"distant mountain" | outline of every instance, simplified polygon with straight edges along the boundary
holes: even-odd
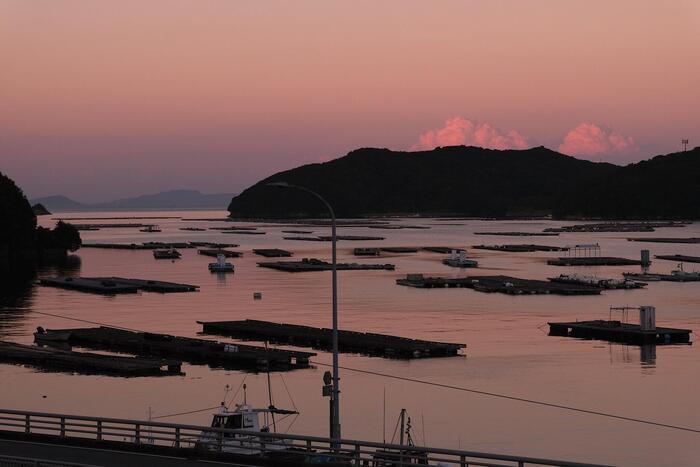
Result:
[[[40,203],[53,212],[69,211],[104,210],[136,210],[201,209],[209,208],[216,209],[223,209],[234,195],[229,193],[223,194],[204,194],[195,190],[173,190],[164,192],[106,202],[89,204],[77,202],[64,196],[51,196],[32,200],[32,203]]]
[[[385,215],[456,215],[486,217],[551,214],[557,217],[656,218],[700,218],[700,148],[622,167],[611,164],[581,160],[541,147],[524,150],[493,150],[474,147],[454,146],[419,152],[398,152],[385,149],[359,149],[337,159],[324,163],[307,165],[275,174],[259,182],[232,199],[228,211],[236,218],[277,218],[326,216],[323,206],[311,196],[295,189],[281,193],[280,189],[266,186],[269,182],[286,182],[316,190],[332,204],[338,217],[355,217]]]

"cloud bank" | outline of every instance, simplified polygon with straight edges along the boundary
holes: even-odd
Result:
[[[494,149],[525,149],[530,146],[526,138],[515,130],[504,132],[488,123],[475,121],[459,117],[454,117],[447,120],[442,128],[428,131],[420,135],[418,142],[411,147],[412,150],[430,150],[440,146],[453,146],[458,145],[475,146]]]
[[[634,138],[622,134],[612,129],[591,123],[582,123],[567,133],[562,144],[559,147],[559,152],[570,155],[590,159],[605,159],[610,162],[617,160],[623,160],[639,150]]]

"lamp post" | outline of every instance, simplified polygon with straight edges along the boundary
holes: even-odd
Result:
[[[339,410],[339,374],[338,351],[338,323],[337,300],[337,272],[336,245],[337,241],[336,228],[336,220],[334,211],[331,205],[319,194],[314,191],[304,187],[283,182],[275,182],[266,184],[269,186],[300,190],[308,193],[320,200],[327,209],[331,218],[332,250],[332,353],[333,365],[331,400],[330,401],[331,408],[330,437],[334,440],[339,440],[341,436],[341,430]]]

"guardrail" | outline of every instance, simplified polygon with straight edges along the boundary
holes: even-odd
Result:
[[[400,467],[414,465],[437,465],[467,467],[501,467],[544,466],[579,467],[605,467],[598,464],[589,464],[555,460],[447,449],[389,444],[354,440],[332,440],[328,438],[208,427],[150,421],[109,418],[0,409],[0,431],[31,435],[47,435],[56,437],[56,443],[66,440],[79,441],[107,441],[124,443],[124,450],[132,450],[141,446],[151,446],[165,448],[199,450],[203,452],[252,456],[247,462],[253,462],[256,455],[265,458],[274,456],[293,457],[299,464],[328,462],[337,465],[383,467]]]
[[[44,459],[20,457],[8,456],[0,455],[0,467],[100,467],[92,465],[57,461]]]

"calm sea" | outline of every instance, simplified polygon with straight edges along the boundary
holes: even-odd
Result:
[[[700,283],[652,283],[644,290],[605,292],[599,296],[575,297],[486,294],[464,289],[415,289],[397,286],[395,280],[410,272],[455,277],[468,274],[499,274],[542,279],[574,270],[545,264],[558,253],[506,253],[470,249],[476,244],[533,243],[561,246],[599,242],[603,255],[638,259],[643,247],[655,254],[700,254],[700,246],[627,242],[627,236],[700,236],[700,225],[659,229],[653,233],[564,233],[557,237],[498,237],[473,235],[481,231],[538,231],[563,223],[544,221],[487,221],[400,219],[395,224],[430,226],[424,230],[380,230],[365,228],[339,228],[340,234],[385,236],[385,241],[339,242],[339,261],[394,262],[396,271],[348,271],[339,273],[340,328],[468,344],[463,357],[401,361],[341,353],[342,366],[684,426],[700,428],[700,351],[696,345],[662,346],[642,351],[639,347],[547,336],[547,321],[607,318],[611,306],[654,305],[658,325],[700,330]],[[174,262],[154,259],[150,251],[82,249],[63,267],[38,270],[39,276],[60,274],[149,278],[200,285],[201,292],[163,295],[154,293],[109,297],[43,287],[20,281],[0,301],[0,338],[30,344],[35,327],[56,328],[82,326],[79,322],[43,315],[48,313],[137,329],[195,337],[201,329],[196,320],[231,320],[248,318],[330,327],[330,272],[292,274],[257,267],[253,248],[283,248],[293,251],[296,257],[330,258],[330,243],[282,240],[282,231],[296,228],[258,224],[265,235],[230,235],[215,231],[195,232],[178,230],[189,225],[206,228],[232,224],[186,220],[226,216],[224,212],[166,212],[147,214],[183,218],[152,221],[95,221],[100,222],[156,222],[163,232],[148,234],[133,228],[82,232],[84,242],[207,241],[239,243],[244,257],[228,260],[235,263],[236,273],[219,277],[206,269],[211,258],[198,255],[195,250],[181,250],[183,258]],[[408,410],[417,444],[622,465],[700,465],[700,438],[699,434],[656,427],[344,370],[341,374],[341,414],[343,438],[390,440],[401,407]],[[266,375],[211,369],[205,366],[184,365],[185,377],[131,378],[45,373],[31,368],[1,364],[0,369],[0,398],[5,408],[129,418],[157,417],[215,406],[223,399],[225,385],[237,389],[245,379],[248,402],[267,407]],[[285,420],[282,431],[323,435],[328,432],[328,399],[321,397],[322,375],[329,368],[319,365],[310,369],[271,374],[275,406],[300,410],[291,428]],[[465,246],[481,268],[461,271],[442,265],[440,253],[383,254],[381,258],[356,258],[351,249],[361,246]],[[575,268],[578,272],[612,278],[639,267]],[[205,411],[161,420],[208,425],[212,413]],[[145,213],[100,213],[64,214],[69,217],[141,216]],[[655,259],[651,270],[668,273],[677,264]],[[318,351],[317,363],[331,363],[330,354]],[[62,215],[41,218],[42,225],[50,225]],[[310,227],[314,234],[329,234],[326,227]],[[386,394],[386,436],[382,432]],[[263,300],[253,300],[253,292],[262,292]]]

